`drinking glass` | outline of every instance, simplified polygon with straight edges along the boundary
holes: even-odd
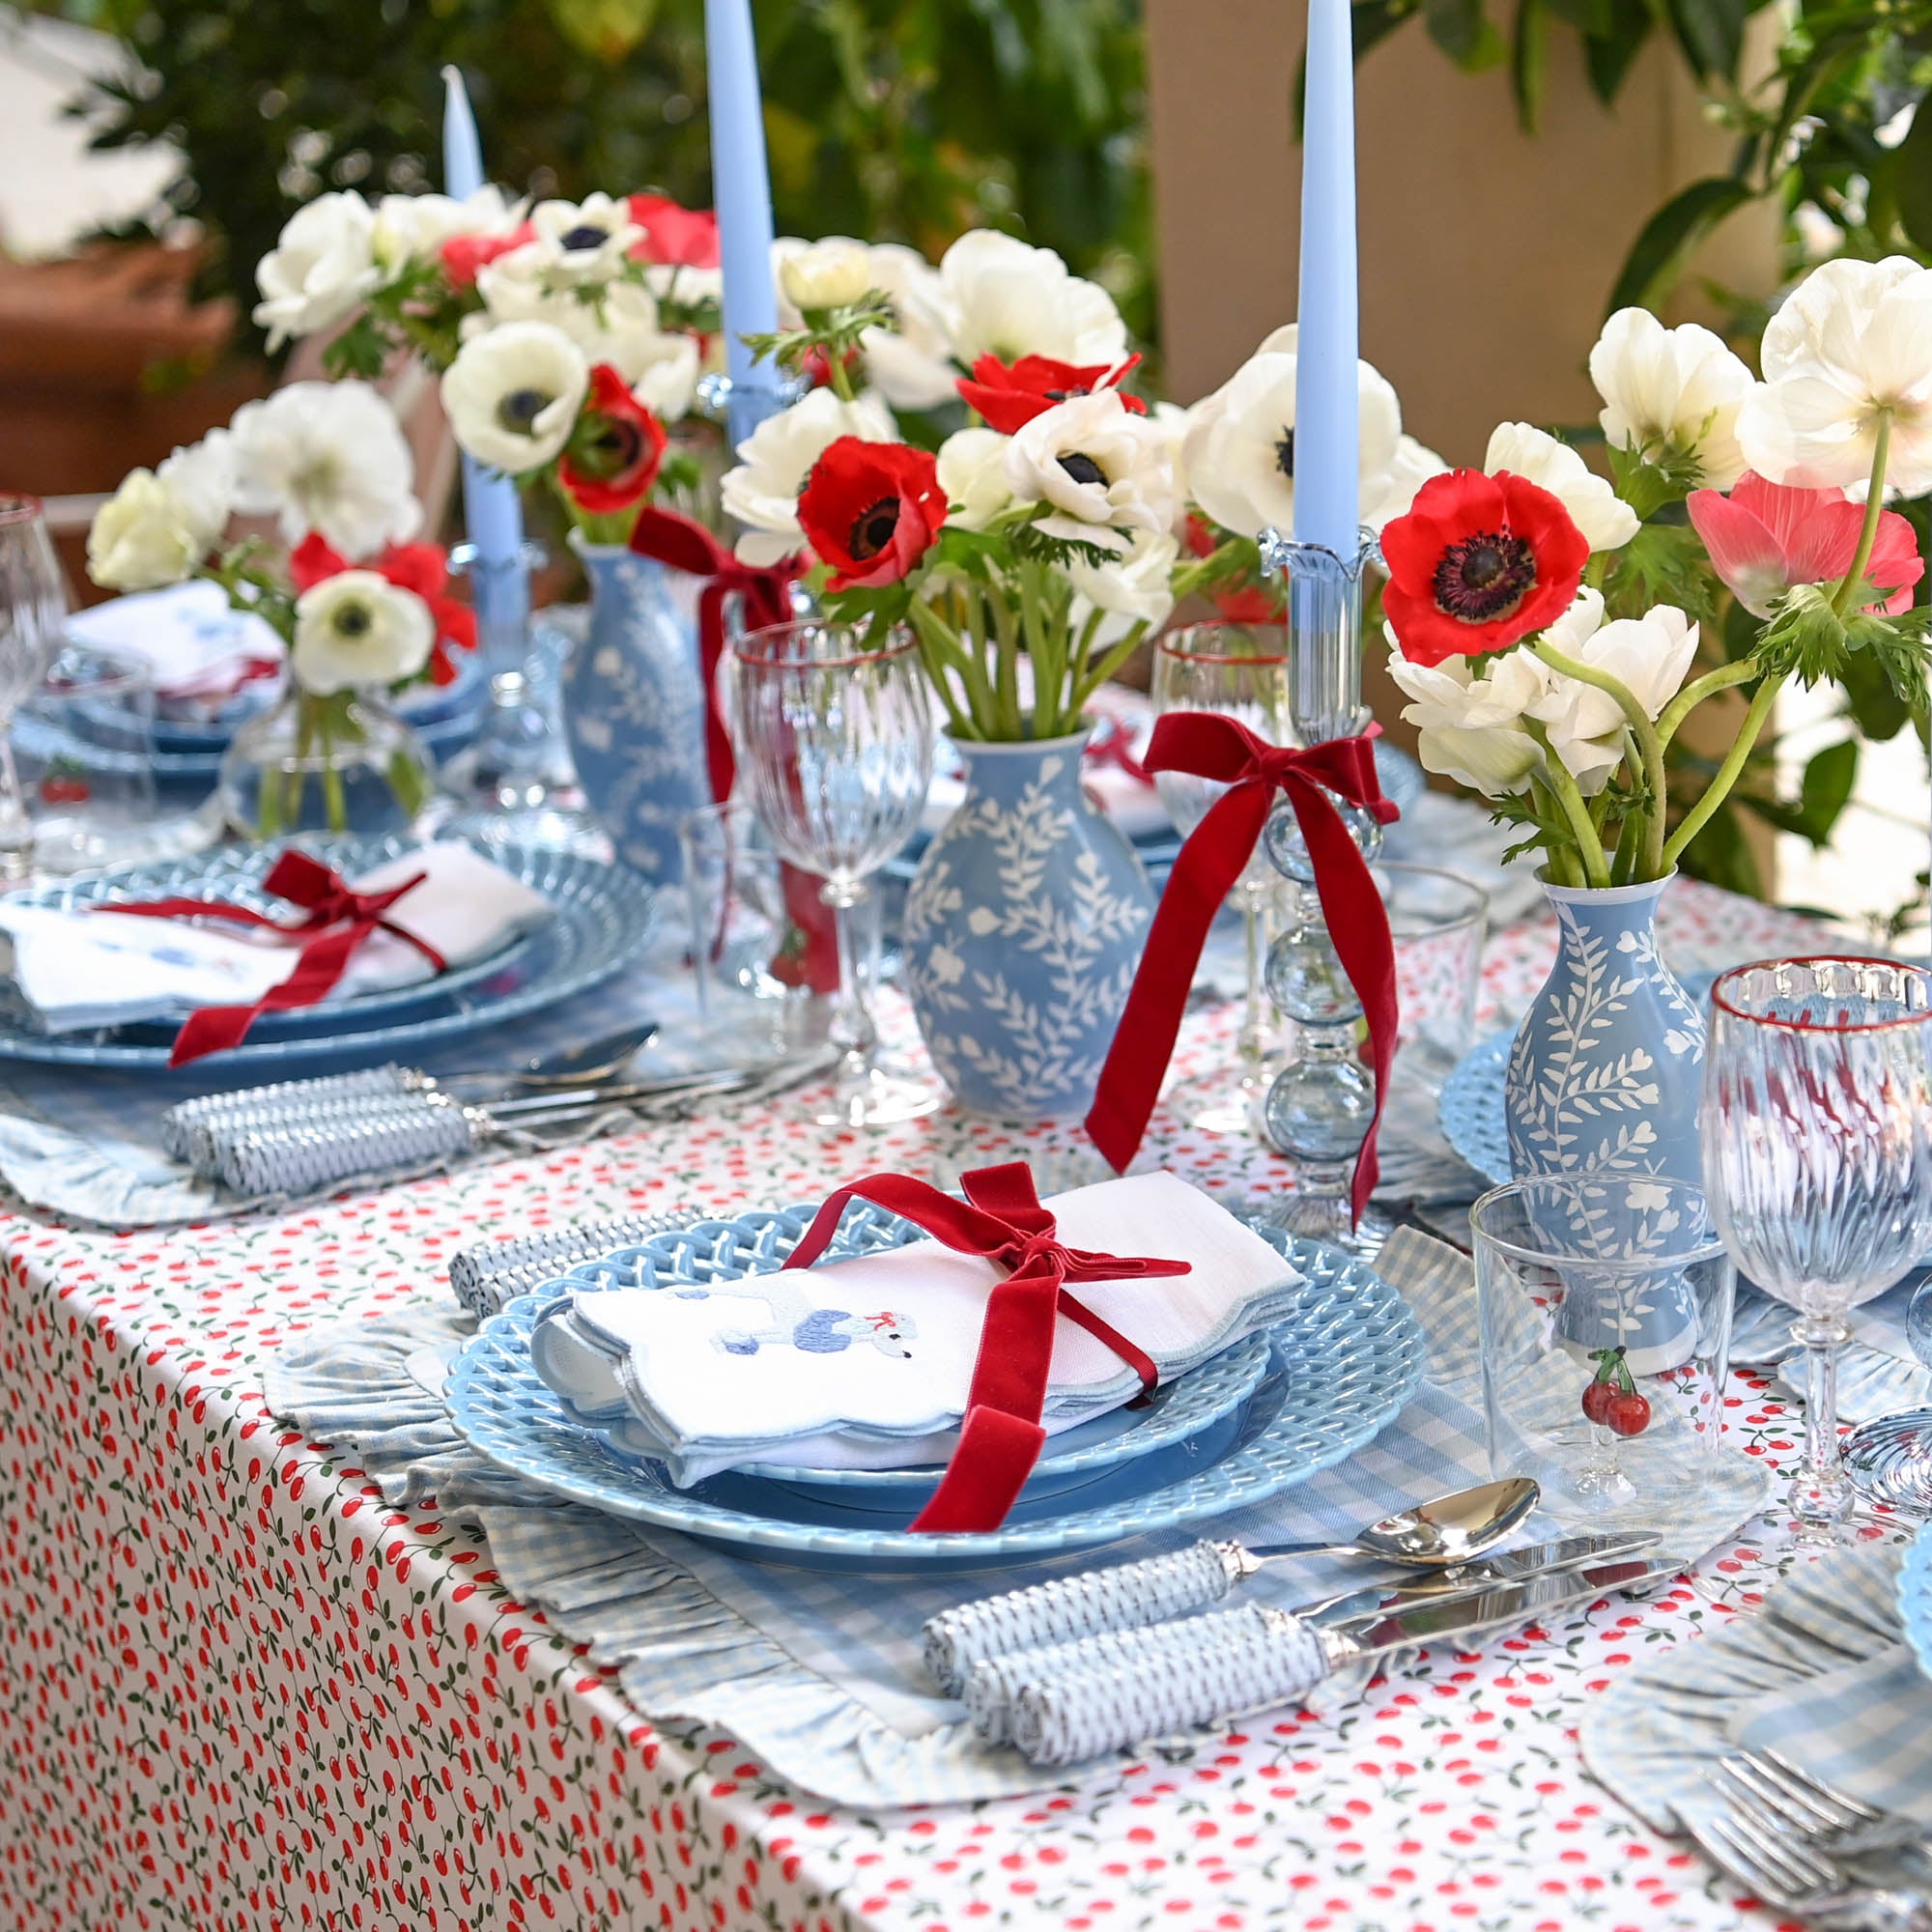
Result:
[[[0,494],[0,884],[26,879],[32,868],[34,831],[26,813],[10,737],[17,708],[40,688],[59,644],[68,609],[66,586],[37,497]]]
[[[1878,1417],[1856,1428],[1843,1439],[1844,1465],[1857,1490],[1871,1499],[1923,1517],[1932,1517],[1932,1408],[1921,1407]],[[1904,1324],[1906,1339],[1921,1364],[1932,1369],[1932,1275],[1919,1282],[1908,1303]]]
[[[827,1033],[842,1050],[833,1106],[815,1117],[821,1125],[887,1125],[927,1115],[941,1103],[934,1085],[880,1064],[855,911],[867,897],[870,878],[918,828],[932,771],[933,734],[926,686],[909,632],[794,620],[752,632],[732,645],[730,723],[744,795],[781,859],[821,879],[820,895],[835,911],[839,971]]]
[[[1198,710],[1231,717],[1271,745],[1291,742],[1286,624],[1209,621],[1179,628],[1163,636],[1156,645],[1151,695],[1156,714]],[[1165,1097],[1169,1112],[1197,1130],[1212,1134],[1256,1133],[1269,1080],[1270,1015],[1264,994],[1264,960],[1268,941],[1267,918],[1280,879],[1259,845],[1231,895],[1243,923],[1245,969],[1244,1011],[1233,1066],[1179,1082]],[[1185,773],[1160,772],[1154,776],[1161,802],[1183,836],[1190,834],[1228,787]]]
[[[1837,1352],[1849,1334],[1846,1313],[1889,1289],[1923,1257],[1932,1238],[1932,972],[1886,959],[1814,957],[1756,963],[1721,975],[1714,986],[1700,1121],[1705,1184],[1720,1235],[1744,1275],[1799,1315],[1790,1332],[1805,1351],[1805,1447],[1791,1489],[1792,1537],[1798,1551],[1815,1553],[1842,1542],[1856,1496],[1836,1440]]]
[[[1596,1527],[1656,1523],[1713,1513],[1734,1523],[1762,1503],[1767,1477],[1749,1459],[1718,1455],[1736,1275],[1699,1188],[1690,1182],[1634,1173],[1596,1170],[1523,1179],[1484,1194],[1472,1211],[1488,1454],[1492,1472],[1532,1476],[1542,1488],[1542,1507],[1559,1520]],[[1664,1293],[1690,1317],[1672,1348],[1662,1351],[1637,1346],[1644,1313]]]
[[[63,875],[146,858],[159,836],[154,768],[156,698],[150,666],[142,658],[70,642],[57,655],[41,688],[24,702],[16,716],[14,735],[16,765],[34,820],[34,865],[42,872]]]

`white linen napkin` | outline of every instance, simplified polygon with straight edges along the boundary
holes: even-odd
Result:
[[[159,590],[118,597],[73,614],[66,623],[69,636],[79,642],[139,658],[149,666],[158,697],[226,696],[243,681],[252,664],[279,665],[285,652],[282,639],[262,617],[234,610],[219,585],[200,579]]]
[[[933,1438],[963,1417],[988,1295],[1003,1274],[992,1263],[925,1240],[881,1254],[695,1288],[583,1290],[556,1302],[539,1318],[531,1341],[536,1371],[586,1419],[641,1425],[627,1440],[661,1445],[675,1482],[810,1443],[800,1460],[832,1465],[839,1455],[867,1454],[850,1466],[898,1466],[933,1460]],[[1048,1200],[1062,1240],[1075,1248],[1191,1262],[1190,1274],[1081,1283],[1074,1292],[1085,1305],[1147,1352],[1166,1381],[1278,1318],[1302,1278],[1274,1249],[1202,1192],[1176,1176],[1159,1171],[1081,1188]],[[1063,1317],[1056,1335],[1044,1417],[1051,1430],[1119,1407],[1139,1391],[1138,1378],[1107,1346]]]
[[[251,1004],[288,977],[298,961],[301,937],[279,938],[265,930],[132,915],[17,905],[0,897],[0,928],[13,954],[5,969],[50,1032],[59,1033],[178,1016],[204,1007]],[[486,957],[550,916],[548,899],[463,843],[434,843],[389,861],[351,882],[360,892],[385,891],[419,870],[428,875],[386,915],[427,944],[451,967]],[[434,975],[429,959],[400,936],[378,931],[359,947],[330,997],[339,998],[412,984]]]

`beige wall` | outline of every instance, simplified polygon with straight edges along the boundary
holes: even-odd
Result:
[[[1587,421],[1595,410],[1582,366],[1624,253],[1646,218],[1678,185],[1723,167],[1728,139],[1702,122],[1695,92],[1674,54],[1658,45],[1635,68],[1612,115],[1590,95],[1576,35],[1552,22],[1548,93],[1542,136],[1518,131],[1506,72],[1460,73],[1411,21],[1363,60],[1358,82],[1362,352],[1397,384],[1409,429],[1453,461],[1479,461],[1491,427],[1506,416],[1553,423]],[[1168,393],[1188,400],[1222,381],[1268,329],[1294,315],[1299,156],[1290,132],[1290,99],[1306,15],[1301,0],[1147,0],[1154,175]],[[1775,231],[1768,217],[1735,222],[1699,263],[1699,270],[1763,293],[1773,281]]]

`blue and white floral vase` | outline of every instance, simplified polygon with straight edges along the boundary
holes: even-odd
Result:
[[[966,766],[966,797],[922,857],[908,894],[903,923],[904,979],[920,1028],[934,1064],[961,1105],[972,1112],[1013,1122],[1082,1117],[1089,1106],[1136,971],[1156,896],[1129,841],[1087,798],[1080,783],[1086,732],[1045,741],[957,746]]]
[[[1560,949],[1548,978],[1523,1016],[1508,1057],[1504,1099],[1512,1170],[1516,1179],[1590,1170],[1634,1180],[1659,1176],[1698,1183],[1702,1173],[1697,1122],[1706,1032],[1703,1012],[1663,961],[1655,933],[1655,911],[1670,878],[1617,887],[1573,888],[1543,882],[1557,918]],[[1577,1334],[1559,1317],[1558,1333],[1574,1352],[1624,1345],[1634,1374],[1656,1374],[1689,1358],[1694,1339],[1694,1299],[1683,1284],[1661,1276],[1642,1306],[1623,1313],[1623,1333]],[[1659,1227],[1642,1186],[1608,1186],[1573,1211],[1577,1225],[1548,1230],[1551,1245],[1602,1256],[1640,1256],[1652,1242],[1682,1242],[1683,1230]]]
[[[693,581],[620,545],[578,545],[593,588],[589,627],[564,671],[563,707],[567,734],[583,794],[623,863],[656,885],[673,885],[682,877],[678,827],[688,813],[712,802],[705,748],[705,697],[699,670],[695,598],[679,594]]]

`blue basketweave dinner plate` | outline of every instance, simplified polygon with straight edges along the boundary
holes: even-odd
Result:
[[[1897,1580],[1897,1600],[1905,1634],[1924,1673],[1932,1678],[1932,1522],[1921,1526],[1905,1555]]]
[[[654,1463],[618,1456],[597,1431],[576,1424],[531,1366],[528,1334],[549,1295],[519,1296],[487,1321],[453,1362],[444,1392],[457,1429],[489,1460],[554,1493],[616,1515],[675,1530],[760,1560],[804,1568],[923,1574],[986,1568],[1091,1548],[1213,1518],[1257,1502],[1336,1464],[1377,1435],[1408,1400],[1422,1376],[1425,1349],[1420,1326],[1399,1294],[1365,1266],[1334,1249],[1262,1230],[1307,1278],[1291,1316],[1267,1331],[1268,1369],[1249,1400],[1199,1436],[1118,1464],[1072,1491],[1021,1505],[1006,1525],[994,1532],[921,1536],[881,1521],[881,1513],[743,1473],[718,1476],[680,1492]],[[781,1266],[813,1212],[802,1208],[705,1227],[668,1238],[660,1279],[698,1281]],[[853,1208],[828,1255],[836,1260],[920,1237],[906,1223]]]
[[[244,1042],[206,1063],[264,1072],[274,1066],[354,1056],[369,1062],[443,1041],[548,1008],[606,981],[638,954],[655,928],[653,897],[634,873],[590,859],[545,849],[490,844],[484,855],[551,900],[554,917],[487,957],[409,986],[334,999],[285,1013],[262,1015]],[[26,889],[22,902],[70,909],[172,896],[226,900],[286,915],[291,908],[266,893],[261,883],[284,846],[227,847],[187,859]],[[41,1030],[16,995],[0,1009],[0,1061],[164,1071],[180,1019],[150,1021],[54,1036]],[[417,842],[398,835],[382,838],[302,838],[297,842],[350,878],[414,848]]]
[[[1438,1099],[1438,1122],[1449,1146],[1465,1164],[1499,1186],[1514,1179],[1510,1159],[1504,1103],[1506,1065],[1516,1030],[1512,1029],[1492,1036],[1467,1053],[1445,1079]],[[1680,975],[1682,982],[1695,1000],[1705,1001],[1718,975],[1712,971]]]
[[[1252,1336],[1156,1390],[1145,1405],[1124,1406],[1053,1436],[1025,1488],[1022,1504],[1028,1507],[1092,1482],[1118,1465],[1185,1443],[1195,1445],[1246,1403],[1266,1374],[1270,1351],[1264,1336]],[[792,1208],[696,1223],[582,1264],[534,1292],[541,1300],[575,1291],[674,1288],[775,1271],[810,1223],[811,1209]],[[944,1470],[935,1464],[882,1470],[825,1468],[751,1461],[734,1472],[842,1506],[911,1515],[931,1495]],[[923,1237],[906,1222],[856,1202],[844,1215],[840,1234],[855,1244],[844,1252],[868,1252]],[[605,1435],[610,1452],[632,1466],[649,1461]],[[758,1236],[748,1246],[746,1230]]]

